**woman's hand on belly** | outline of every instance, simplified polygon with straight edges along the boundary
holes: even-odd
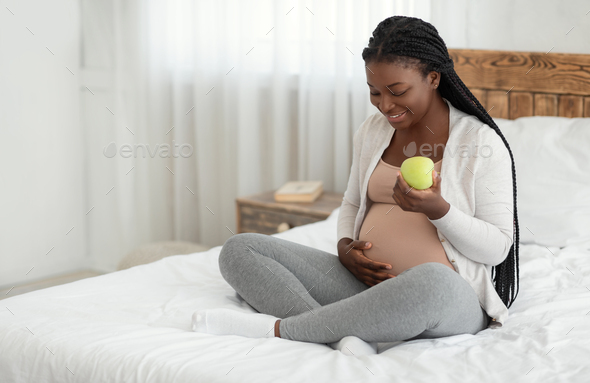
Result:
[[[391,265],[384,263],[374,261],[366,257],[363,252],[363,249],[369,249],[371,245],[367,246],[365,241],[361,241],[357,240],[350,243],[348,245],[338,249],[339,258],[341,262],[357,279],[371,287],[387,279],[395,277],[396,276],[380,271],[383,270],[391,269]]]
[[[450,205],[441,195],[441,189],[440,185],[441,181],[440,175],[435,171],[432,172],[433,184],[430,188],[421,190],[415,189],[408,185],[398,170],[397,180],[393,189],[393,193],[392,197],[400,208],[405,211],[420,212],[426,215],[429,219],[433,220],[441,218],[448,212]]]

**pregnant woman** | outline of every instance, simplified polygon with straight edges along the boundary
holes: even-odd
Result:
[[[445,44],[433,25],[416,18],[393,16],[379,23],[362,54],[372,103],[379,111],[367,118],[354,135],[353,164],[338,219],[338,256],[313,248],[263,234],[245,233],[232,236],[223,246],[219,259],[220,273],[243,299],[259,312],[253,314],[222,308],[199,310],[193,314],[193,331],[254,337],[275,337],[306,342],[325,343],[350,355],[375,353],[376,343],[477,333],[489,327],[501,326],[508,316],[508,309],[516,297],[518,285],[518,224],[516,204],[516,177],[513,157],[507,142],[493,120],[456,74]],[[434,162],[432,187],[422,190],[411,188],[399,173],[401,162],[415,155],[430,157]]]

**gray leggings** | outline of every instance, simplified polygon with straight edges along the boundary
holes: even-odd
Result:
[[[267,235],[255,233],[241,233],[230,237],[223,246],[219,258],[219,265],[222,276],[246,302],[259,312],[282,318],[278,328],[282,338],[299,341],[319,343],[332,343],[352,334],[368,342],[391,342],[427,338],[435,338],[467,333],[475,334],[487,327],[491,319],[480,305],[475,291],[460,275],[444,265],[434,262],[425,263],[406,270],[397,276],[370,287],[357,279],[350,271],[343,266],[336,255],[290,241]]]

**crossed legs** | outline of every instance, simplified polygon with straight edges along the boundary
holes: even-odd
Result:
[[[258,311],[281,319],[275,322],[275,333],[286,339],[319,343],[329,343],[338,341],[346,336],[353,335],[367,342],[387,342],[425,338],[433,338],[466,333],[474,334],[486,328],[490,319],[479,304],[476,294],[468,283],[457,273],[442,264],[432,262],[419,265],[375,286],[370,287],[361,282],[341,264],[337,256],[320,250],[275,237],[256,233],[243,233],[235,235],[226,241],[220,253],[219,264],[222,275],[243,299]]]

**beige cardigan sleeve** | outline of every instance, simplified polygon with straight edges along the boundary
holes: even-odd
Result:
[[[353,154],[351,170],[346,191],[345,191],[339,214],[337,225],[337,243],[344,237],[354,239],[354,226],[356,217],[360,207],[360,192],[359,169],[360,152],[362,136],[361,132],[371,117],[368,117],[365,121],[355,133],[353,139]]]
[[[478,167],[475,173],[474,198],[476,205],[474,217],[465,213],[455,206],[451,205],[449,211],[441,218],[434,220],[429,220],[450,242],[461,253],[474,261],[494,266],[504,261],[513,243],[514,220],[513,215],[513,191],[512,164],[509,152],[499,136],[490,128],[481,130],[483,136],[481,141],[493,145],[493,154],[487,158],[480,158]]]

